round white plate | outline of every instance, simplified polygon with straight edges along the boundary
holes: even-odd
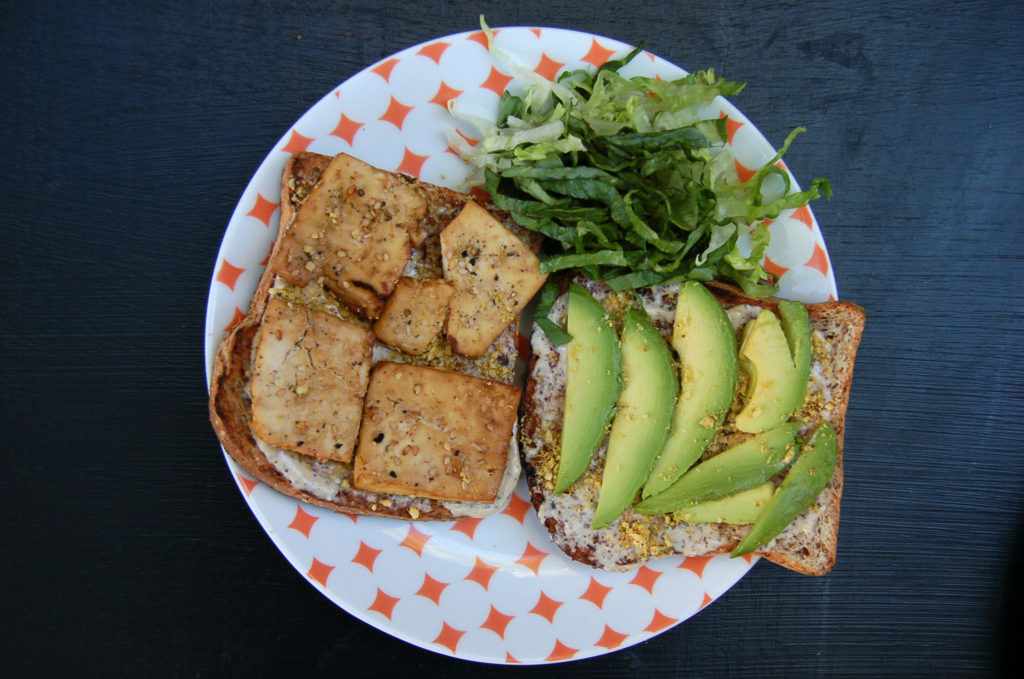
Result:
[[[225,458],[240,489],[263,528],[300,574],[348,613],[396,637],[432,651],[469,660],[497,663],[551,663],[600,655],[644,641],[696,614],[740,579],[757,559],[668,557],[627,573],[607,573],[574,563],[551,545],[533,510],[523,480],[506,510],[488,518],[436,524],[338,514],[291,499],[248,477],[230,458]],[[289,155],[304,150],[331,155],[344,151],[382,168],[404,172],[430,182],[456,187],[467,177],[464,163],[448,146],[445,133],[455,125],[444,104],[457,96],[460,109],[494,119],[502,90],[520,86],[488,51],[482,31],[444,37],[403,50],[346,80],[305,113],[268,154],[242,195],[228,225],[215,266],[206,316],[205,354],[208,380],[216,349],[226,330],[244,315],[278,228],[281,172]],[[836,296],[835,282],[822,236],[809,208],[783,213],[774,223],[765,267],[779,274],[782,296],[816,302]],[[611,39],[560,28],[497,28],[496,45],[522,65],[550,78],[563,68],[591,67],[626,53],[631,47]],[[721,98],[713,103],[712,115],[729,115],[729,139],[741,176],[774,156],[772,147],[744,115]],[[682,69],[645,52],[631,63],[626,74],[658,75],[669,80],[686,74]]]

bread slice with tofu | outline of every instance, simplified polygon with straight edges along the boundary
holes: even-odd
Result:
[[[210,419],[225,451],[251,476],[287,495],[340,512],[423,520],[449,520],[498,512],[511,496],[521,471],[515,430],[521,388],[513,384],[517,355],[518,317],[494,329],[486,346],[475,356],[457,355],[443,330],[457,286],[445,278],[441,234],[468,204],[485,212],[499,231],[531,254],[540,246],[540,236],[516,226],[508,215],[490,206],[479,206],[469,195],[374,167],[344,154],[333,157],[304,152],[291,157],[283,171],[279,233],[245,318],[227,332],[219,347],[210,383]]]
[[[750,530],[750,526],[721,523],[688,523],[674,514],[644,515],[630,508],[604,528],[591,528],[604,468],[606,444],[598,448],[581,478],[561,494],[554,493],[554,479],[558,469],[566,384],[567,346],[555,347],[541,329],[533,329],[532,354],[524,397],[521,442],[524,467],[533,503],[553,542],[574,560],[608,571],[633,570],[649,560],[668,555],[707,556],[731,551]],[[807,305],[813,343],[812,374],[805,402],[792,418],[805,424],[805,434],[827,421],[838,435],[839,453],[834,475],[812,505],[775,538],[754,553],[802,574],[820,575],[829,572],[836,558],[840,502],[843,485],[842,441],[855,359],[865,320],[861,307],[841,301]],[[762,309],[777,309],[778,298],[752,299],[731,285],[713,282],[706,284],[724,308],[737,333]],[[665,284],[636,291],[655,327],[668,340],[671,336],[679,285]],[[633,302],[601,283],[579,277],[559,279],[561,294],[552,307],[548,318],[564,326],[567,311],[566,294],[570,281],[581,284],[612,313]],[[738,399],[704,454],[706,459],[751,436],[735,429]]]

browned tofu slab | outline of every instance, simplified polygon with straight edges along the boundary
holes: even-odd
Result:
[[[420,224],[426,212],[426,201],[408,183],[393,173],[384,172],[345,154],[338,154],[330,163],[295,215],[271,262],[274,272],[292,284],[303,286],[323,276],[328,288],[357,313],[370,318],[378,316],[383,306],[383,299],[391,293],[414,249],[426,236]]]
[[[454,292],[454,288],[442,280],[434,279],[419,280],[403,276],[389,298],[380,317],[374,325],[373,330],[378,339],[411,355],[419,355],[425,352],[442,330],[448,310],[449,302]]]
[[[271,298],[264,317],[254,364],[252,383],[253,428],[257,437],[269,444],[317,457],[349,462],[353,457],[369,376],[374,335],[368,331],[332,315]]]
[[[441,246],[445,276],[455,288],[456,292],[451,301],[446,331],[454,350],[461,355],[474,358],[482,356],[491,344],[517,316],[547,279],[539,270],[539,260],[531,250],[488,212],[473,201],[469,201],[454,220],[441,233]]]
[[[362,425],[354,467],[354,486],[359,489],[382,493],[393,493],[444,500],[489,502],[494,500],[504,473],[521,390],[516,386],[423,366],[382,361],[374,367],[366,397]]]

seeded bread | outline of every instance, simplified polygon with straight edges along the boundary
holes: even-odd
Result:
[[[605,455],[604,445],[596,452],[584,476],[562,494],[554,495],[565,394],[565,347],[554,347],[543,332],[535,327],[532,337],[532,355],[524,398],[521,440],[524,467],[533,503],[553,542],[574,560],[612,572],[632,569],[651,559],[668,555],[703,556],[731,551],[749,530],[748,526],[724,524],[687,524],[668,515],[644,516],[629,509],[607,527],[595,530],[590,527],[600,487]],[[777,537],[755,553],[799,573],[819,575],[827,573],[835,562],[843,478],[842,445],[845,419],[856,352],[864,326],[864,312],[859,306],[846,302],[807,304],[815,353],[812,363],[812,378],[805,404],[793,419],[807,423],[801,434],[807,438],[820,423],[827,420],[838,433],[840,452],[835,474],[814,504]],[[778,299],[752,299],[730,285],[711,283],[707,285],[727,310],[738,330],[762,308],[777,308]],[[659,332],[668,340],[671,336],[678,285],[663,285],[637,291]],[[708,458],[749,436],[736,431],[733,425],[737,409],[736,404],[705,454]],[[614,293],[607,285],[577,277],[573,280],[584,285],[613,314],[628,303],[628,296]],[[548,317],[564,326],[566,307],[564,291],[572,278],[560,281],[563,291]],[[743,393],[743,378],[736,393]]]
[[[478,516],[500,510],[511,494],[521,470],[514,433],[495,502],[457,502],[357,490],[352,487],[353,463],[288,453],[258,440],[253,433],[253,405],[250,387],[253,377],[255,350],[259,345],[261,323],[271,297],[339,316],[349,322],[369,329],[371,321],[360,318],[315,280],[302,288],[287,284],[268,266],[259,282],[246,317],[227,333],[219,348],[211,377],[209,407],[211,422],[226,452],[250,475],[286,495],[340,512],[425,520],[450,520],[464,516]],[[373,347],[372,362],[384,360],[435,367],[508,384],[513,382],[516,359],[517,323],[511,323],[482,358],[473,359],[457,356],[442,336],[420,355],[413,356],[379,342]],[[425,213],[418,225],[424,235],[403,274],[413,278],[439,278],[443,275],[439,234],[471,198],[468,194],[413,179],[399,173],[386,173],[389,180],[410,187],[426,204]],[[305,152],[294,156],[287,162],[282,178],[279,234],[269,259],[272,263],[304,201],[332,161],[331,157]],[[515,225],[507,214],[488,205],[487,210],[534,251],[540,247],[540,237]]]

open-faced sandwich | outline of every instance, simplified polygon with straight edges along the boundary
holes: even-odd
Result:
[[[503,212],[482,207],[465,194],[376,168],[343,153],[332,158],[304,152],[290,159],[283,173],[280,230],[247,315],[221,342],[210,382],[210,419],[225,449],[249,473],[282,493],[342,512],[431,520],[486,515],[502,509],[514,489],[521,470],[515,433],[521,388],[513,383],[519,313],[544,282],[535,253],[540,237],[515,226]]]
[[[824,574],[835,562],[842,483],[842,437],[855,357],[864,322],[863,309],[846,301],[806,305],[773,298],[748,298],[731,285],[690,281],[622,292],[579,276],[565,276],[547,318],[570,332],[572,340],[557,347],[538,326],[532,336],[533,355],[523,407],[522,452],[533,503],[555,544],[575,560],[606,570],[625,570],[662,555],[758,554],[803,574]]]

